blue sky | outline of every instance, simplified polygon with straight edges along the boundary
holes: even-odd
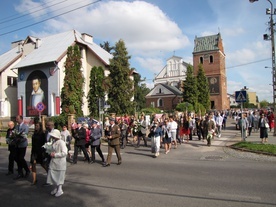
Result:
[[[185,62],[192,63],[192,55],[195,36],[203,36],[216,34],[220,32],[223,40],[226,57],[227,84],[228,92],[232,94],[245,86],[249,87],[249,91],[256,92],[260,100],[266,100],[272,102],[271,47],[271,41],[263,41],[263,34],[269,33],[268,27],[269,15],[265,15],[266,9],[271,7],[267,0],[260,0],[252,4],[247,0],[151,0],[137,1],[103,0],[64,15],[60,14],[96,1],[94,0],[2,0],[2,5],[0,9],[0,55],[10,49],[11,42],[24,39],[29,35],[40,37],[74,29],[82,33],[87,33],[92,35],[97,44],[109,41],[113,46],[120,38],[125,41],[131,60],[131,65],[145,78],[149,88],[153,86],[152,78],[166,65],[166,60],[173,55],[182,57]],[[273,4],[276,8],[276,0],[271,0]],[[58,17],[45,21],[45,20],[54,16]],[[10,32],[24,27],[24,29]]]

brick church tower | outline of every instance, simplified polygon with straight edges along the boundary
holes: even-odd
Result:
[[[225,57],[223,45],[220,33],[210,36],[200,37],[196,37],[194,41],[193,61],[194,73],[196,76],[197,74],[199,64],[202,64],[206,77],[207,77],[210,89],[210,93],[211,109],[221,110],[230,109],[229,102],[227,95],[227,82],[225,64]]]

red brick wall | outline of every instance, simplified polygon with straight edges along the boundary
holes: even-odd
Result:
[[[155,102],[154,103],[155,108],[158,108],[165,111],[172,110],[174,110],[176,105],[179,103],[180,103],[180,101],[182,97],[157,97],[159,98],[146,98],[146,105],[147,107],[151,107],[151,102]],[[157,104],[159,99],[160,98],[163,100],[163,106],[161,107],[156,107],[159,105]]]

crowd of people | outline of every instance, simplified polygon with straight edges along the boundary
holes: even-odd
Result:
[[[55,129],[55,125],[53,121],[46,122],[46,130],[44,131],[41,122],[36,123],[32,137],[32,142],[30,164],[25,160],[26,151],[28,144],[27,136],[29,131],[28,125],[24,123],[22,115],[16,117],[16,124],[12,121],[8,121],[8,127],[6,138],[9,152],[7,176],[14,174],[14,163],[16,163],[18,168],[18,174],[13,178],[16,180],[27,178],[32,172],[32,181],[31,185],[35,186],[37,183],[37,164],[40,164],[47,174],[46,185],[54,186],[50,194],[59,198],[63,193],[62,185],[63,186],[65,178],[67,162],[74,164],[78,163],[80,153],[83,154],[85,162],[92,164],[96,162],[96,150],[101,160],[102,167],[110,167],[113,150],[115,151],[117,159],[117,165],[122,165],[122,159],[120,150],[125,148],[130,145],[139,148],[143,140],[143,147],[148,147],[148,141],[150,140],[151,152],[156,159],[160,154],[160,148],[164,148],[164,153],[168,154],[172,148],[177,149],[177,146],[194,139],[206,142],[207,146],[211,146],[211,140],[216,136],[220,139],[222,131],[226,128],[226,121],[229,117],[235,119],[240,116],[239,125],[243,141],[250,136],[253,128],[255,132],[260,130],[260,137],[263,143],[268,141],[268,130],[274,128],[274,119],[272,112],[265,113],[258,111],[247,111],[240,113],[236,111],[232,113],[221,111],[215,111],[203,115],[192,113],[182,113],[175,115],[153,115],[148,121],[143,113],[138,117],[134,116],[114,117],[106,117],[104,122],[102,123],[92,118],[89,123],[72,123],[70,132],[66,125],[62,126],[62,130]],[[108,142],[108,153],[106,159],[103,154],[101,148],[102,138]],[[71,145],[73,145],[74,152],[71,154]]]
[[[266,110],[249,110],[239,111],[241,110],[233,111],[230,115],[231,117],[236,120],[236,124],[241,132],[241,140],[246,142],[246,138],[250,136],[252,132],[259,132],[260,134],[261,143],[269,142],[268,141],[268,130],[270,131],[275,128],[274,127],[274,115],[273,110],[270,109]]]

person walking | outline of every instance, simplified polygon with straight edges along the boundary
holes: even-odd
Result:
[[[165,154],[168,154],[170,152],[171,146],[171,133],[170,122],[167,120],[164,121],[163,130],[164,130],[163,135],[164,133],[163,141],[165,149]]]
[[[67,157],[70,162],[71,160],[71,156],[70,152],[71,148],[71,143],[72,137],[69,131],[68,130],[66,125],[63,125],[61,133],[61,138],[64,142],[65,141],[68,152],[68,153]]]
[[[252,131],[252,129],[254,126],[254,118],[250,110],[247,115],[248,127],[248,136],[250,136]]]
[[[217,136],[219,139],[221,137],[221,133],[223,122],[223,118],[219,112],[218,112],[216,117],[215,120],[216,124]]]
[[[28,144],[28,141],[27,136],[29,131],[29,127],[23,122],[23,117],[20,115],[19,114],[16,118],[16,120],[18,124],[15,128],[18,133],[19,133],[17,137],[18,140],[16,144],[16,159],[18,166],[18,174],[14,179],[16,180],[24,177],[26,178],[29,176],[30,172],[30,170],[27,163],[25,159],[26,152]],[[23,173],[23,169],[26,171],[25,176]]]
[[[259,125],[260,133],[261,143],[267,142],[268,136],[269,121],[263,112],[260,117],[258,127]]]
[[[239,127],[241,131],[241,139],[242,141],[246,141],[247,135],[248,125],[248,121],[245,113],[243,113],[241,119],[239,121]]]
[[[101,143],[102,129],[97,126],[97,122],[93,121],[91,124],[90,134],[91,152],[92,157],[91,159],[91,163],[94,163],[95,161],[95,150],[96,150],[98,154],[101,158],[102,159],[102,163],[103,165],[105,164],[105,160],[101,149]]]
[[[173,116],[169,116],[169,121],[168,126],[171,136],[171,143],[174,144],[174,149],[177,149],[177,142],[176,137],[177,131],[178,125],[177,127],[177,122],[175,121],[174,120]]]
[[[152,151],[150,152],[154,153],[154,157],[156,158],[158,157],[160,153],[159,154],[160,148],[160,141],[161,143],[160,139],[163,133],[162,132],[162,128],[160,127],[158,119],[155,118],[153,123],[151,127],[150,126],[151,136],[151,147]]]
[[[147,127],[147,123],[145,119],[145,116],[143,115],[140,116],[138,131],[138,138],[137,147],[140,147],[140,143],[141,139],[142,138],[144,142],[144,146],[147,147],[147,141],[146,137]]]
[[[115,118],[112,117],[108,120],[110,121],[109,136],[107,136],[108,140],[108,152],[106,164],[103,166],[106,167],[110,166],[111,162],[112,153],[114,148],[118,161],[117,165],[121,165],[122,161],[121,155],[120,152],[120,143],[119,139],[121,134],[119,126],[115,124]]]
[[[31,164],[32,178],[33,178],[31,186],[32,185],[36,185],[37,183],[37,171],[36,164],[41,164],[41,166],[45,169],[46,173],[48,171],[48,167],[45,162],[43,162],[44,155],[43,157],[43,155],[44,151],[42,147],[45,143],[45,133],[42,128],[42,124],[40,122],[35,124],[35,128],[34,133],[32,136],[32,141],[31,158],[30,162]]]
[[[50,185],[55,185],[55,188],[51,191],[51,195],[57,197],[61,196],[64,192],[63,191],[62,186],[64,183],[67,165],[66,164],[67,148],[65,142],[61,139],[61,135],[59,130],[55,129],[53,131],[49,133],[51,137],[53,140],[53,146],[52,144],[53,151],[50,153],[51,159],[47,176],[47,183],[52,184]]]
[[[9,156],[8,161],[9,159],[8,166],[8,173],[6,174],[7,176],[10,175],[14,174],[14,163],[16,159],[16,144],[12,137],[15,129],[15,125],[13,121],[9,121],[8,124],[8,129],[6,135],[6,142],[8,145]]]
[[[204,136],[206,136],[207,142],[207,146],[211,146],[211,139],[213,138],[215,130],[216,126],[215,128],[215,123],[212,119],[212,115],[208,115],[206,119],[203,124],[204,132]]]
[[[74,147],[73,164],[77,164],[78,158],[78,149],[80,148],[82,151],[85,157],[89,164],[91,161],[91,160],[85,147],[86,141],[86,130],[82,125],[81,123],[78,123],[78,125],[76,129],[72,129],[72,136],[73,136],[75,140]]]

